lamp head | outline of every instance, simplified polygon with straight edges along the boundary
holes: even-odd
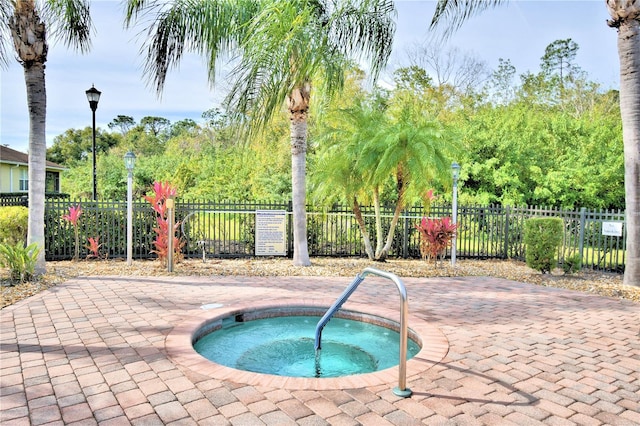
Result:
[[[100,98],[101,92],[99,91],[92,85],[92,87],[85,92],[90,105],[91,110],[94,111],[97,109],[98,103]]]
[[[453,179],[456,180],[459,178],[460,166],[457,162],[453,162],[451,166]]]
[[[136,158],[135,154],[131,151],[129,151],[125,154],[124,159],[125,167],[128,171],[132,171],[134,169]]]

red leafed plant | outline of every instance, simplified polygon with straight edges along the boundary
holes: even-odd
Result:
[[[416,226],[420,233],[420,250],[423,259],[429,259],[433,258],[436,263],[439,255],[444,255],[446,248],[450,246],[453,237],[456,231],[457,225],[452,223],[449,217],[433,219],[423,217],[420,224]]]
[[[100,258],[99,249],[103,245],[99,243],[99,236],[94,237],[96,238],[90,237],[88,238],[88,242],[89,244],[85,246],[90,252],[90,254],[86,257],[89,258],[93,257],[97,258]]]
[[[168,254],[169,230],[169,224],[166,203],[167,199],[175,197],[178,191],[168,182],[160,182],[156,181],[153,185],[153,194],[144,197],[151,205],[153,209],[157,214],[156,220],[157,226],[153,229],[157,235],[154,243],[155,249],[151,251],[156,254],[161,261],[166,262]],[[179,228],[181,222],[175,222],[173,229],[173,235],[174,259],[180,259],[181,253],[181,249],[184,244],[180,239],[175,236],[176,232]]]
[[[79,259],[79,237],[78,222],[80,217],[82,213],[82,209],[80,205],[75,206],[69,206],[69,214],[62,216],[62,219],[67,221],[71,223],[74,228],[75,241],[75,245],[74,256],[73,260],[76,261]]]

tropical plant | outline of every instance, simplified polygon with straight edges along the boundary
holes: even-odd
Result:
[[[286,104],[290,122],[294,247],[293,260],[296,265],[310,265],[306,236],[306,176],[307,126],[312,84],[323,95],[335,94],[343,85],[347,59],[369,59],[375,79],[390,55],[395,27],[393,19],[395,12],[392,0],[266,0],[216,0],[187,2],[179,0],[166,1],[154,0],[149,1],[127,0],[125,25],[130,26],[139,17],[151,23],[148,28],[146,72],[160,93],[169,69],[177,65],[185,51],[190,50],[203,55],[208,62],[210,82],[214,82],[217,59],[232,52],[237,59],[230,74],[234,79],[227,99],[236,120],[248,123],[251,134],[260,129]]]
[[[72,225],[74,229],[75,243],[74,256],[73,260],[78,262],[79,256],[79,235],[78,222],[80,217],[82,213],[82,209],[80,205],[75,206],[70,206],[68,214],[62,216],[62,219],[68,222]]]
[[[450,174],[450,157],[455,150],[457,144],[447,137],[447,133],[437,121],[425,117],[420,104],[406,92],[389,99],[382,97],[360,100],[352,108],[335,111],[340,118],[334,125],[328,127],[319,138],[328,146],[317,166],[317,189],[324,194],[336,193],[335,188],[341,188],[352,208],[362,233],[369,258],[384,261],[391,249],[396,226],[402,211],[408,202],[421,197],[434,182],[442,183]],[[375,252],[360,207],[363,201],[371,201],[374,206],[376,219],[376,238]],[[394,204],[393,216],[385,237],[381,215],[381,195],[384,190],[392,193],[386,198]]]
[[[0,66],[8,62],[9,39],[13,42],[17,60],[24,68],[29,115],[28,176],[29,216],[28,235],[27,239],[30,244],[36,243],[39,248],[38,259],[35,270],[37,274],[45,273],[44,238],[45,171],[46,163],[46,134],[45,130],[46,114],[45,64],[47,60],[48,46],[47,34],[60,40],[66,45],[84,52],[90,47],[91,21],[88,0],[45,0],[36,2],[36,0],[0,0]]]
[[[625,167],[625,209],[627,229],[626,263],[623,284],[640,286],[640,101],[640,0],[606,0],[605,4],[611,17],[607,24],[618,31],[618,49],[620,64],[620,107],[622,120]],[[438,0],[431,24],[432,28],[445,19],[450,18],[449,33],[458,28],[471,16],[490,7],[505,3],[505,0],[478,0],[461,2],[456,0]]]
[[[185,243],[179,238],[175,236],[180,227],[180,222],[175,222],[171,233],[167,208],[167,200],[176,196],[178,191],[168,182],[160,182],[156,181],[153,185],[153,194],[143,196],[151,205],[156,214],[156,227],[153,229],[156,234],[156,238],[153,244],[155,248],[151,252],[156,254],[161,261],[166,262],[168,258],[169,250],[169,233],[173,238],[174,259],[179,260],[182,254],[181,250]]]
[[[88,238],[88,242],[89,244],[85,246],[89,251],[90,252],[87,258],[100,258],[100,255],[99,250],[102,245],[99,241],[99,236],[94,237],[96,238],[90,237]]]
[[[423,260],[432,259],[437,263],[438,257],[442,258],[447,248],[451,246],[451,243],[457,229],[457,225],[451,222],[451,218],[448,217],[432,219],[427,217],[423,217],[420,224],[415,227],[420,233],[420,252]]]
[[[11,281],[21,283],[31,280],[34,276],[39,249],[37,243],[33,243],[25,247],[23,243],[21,242],[11,245],[0,243],[0,266],[9,268]]]

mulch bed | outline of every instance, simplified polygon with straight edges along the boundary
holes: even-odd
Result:
[[[583,270],[576,274],[566,275],[560,270],[556,270],[551,274],[542,274],[529,268],[522,262],[507,260],[458,260],[455,269],[448,261],[436,264],[431,261],[392,259],[382,263],[356,258],[314,258],[310,267],[295,267],[289,258],[208,259],[204,262],[194,259],[182,261],[174,265],[174,272],[170,274],[160,261],[134,261],[131,267],[121,260],[95,260],[48,262],[46,274],[37,281],[14,285],[8,281],[9,274],[7,270],[0,269],[0,283],[2,291],[0,308],[8,306],[67,280],[79,276],[165,276],[169,275],[226,276],[339,276],[352,277],[366,267],[371,266],[393,273],[401,277],[443,277],[466,276],[490,276],[543,286],[567,289],[634,301],[640,303],[640,287],[626,286],[622,285],[622,275],[588,270]]]

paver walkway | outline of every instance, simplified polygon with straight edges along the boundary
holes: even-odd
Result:
[[[72,280],[1,310],[0,392],[1,425],[77,424],[82,425],[190,425],[262,425],[298,424],[307,425],[412,425],[504,424],[523,425],[640,425],[640,304],[492,278],[403,279],[408,291],[410,313],[438,327],[449,341],[449,350],[442,362],[407,380],[414,396],[405,399],[394,396],[389,385],[335,390],[294,390],[242,384],[205,376],[173,362],[166,352],[165,339],[174,326],[208,303],[232,304],[254,300],[337,297],[350,282],[349,278],[181,277],[86,277]],[[368,277],[349,300],[397,310],[399,305],[396,287]]]

